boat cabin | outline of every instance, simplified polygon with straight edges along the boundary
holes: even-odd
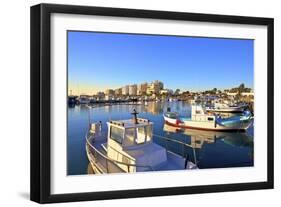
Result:
[[[167,162],[167,154],[166,149],[161,146],[157,144],[153,143],[153,123],[147,119],[137,118],[137,114],[135,111],[132,114],[135,116],[131,119],[126,120],[114,121],[107,122],[108,129],[108,133],[106,145],[107,156],[110,158],[119,162],[119,167],[125,171],[129,172],[144,171],[150,171],[157,168],[163,163]]]
[[[198,167],[186,158],[171,152],[165,148],[153,142],[153,123],[147,119],[137,118],[138,113],[134,110],[132,119],[106,122],[108,130],[107,137],[102,136],[101,131],[101,123],[92,123],[90,126],[88,139],[92,139],[92,149],[95,151],[88,150],[88,157],[94,169],[97,168],[102,169],[100,168],[108,169],[104,172],[138,172],[160,170],[191,169],[195,169]]]
[[[109,145],[109,146],[114,147],[118,145],[123,148],[132,148],[137,147],[140,145],[146,144],[151,142],[152,140],[152,127],[153,123],[146,119],[137,118],[137,123],[134,123],[133,119],[118,121],[113,121],[107,122],[108,128],[108,134],[107,141]]]
[[[198,121],[211,122],[215,122],[216,118],[216,116],[211,114],[206,113],[203,108],[202,106],[198,105],[192,105],[191,116],[191,120],[194,121]]]

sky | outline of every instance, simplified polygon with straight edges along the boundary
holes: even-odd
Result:
[[[68,90],[75,94],[94,94],[99,91],[104,91],[109,88],[114,89],[119,88],[125,85],[136,84],[158,80],[164,82],[164,88],[175,90],[178,88],[182,91],[198,91],[207,90],[215,88],[222,90],[238,86],[242,83],[247,87],[253,88],[254,58],[254,40],[231,39],[215,38],[189,37],[150,35],[110,33],[85,32],[68,31]]]

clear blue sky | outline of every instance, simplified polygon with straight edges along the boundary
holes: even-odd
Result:
[[[94,93],[98,91],[102,91],[108,88],[117,88],[129,84],[149,82],[156,80],[164,81],[164,88],[196,91],[210,89],[215,87],[219,89],[225,89],[237,86],[241,83],[245,83],[246,87],[253,88],[253,52],[254,40],[249,40],[210,38],[183,37],[169,36],[147,35],[118,34],[87,32],[71,32],[68,32],[68,72],[69,88],[74,94],[89,93]]]

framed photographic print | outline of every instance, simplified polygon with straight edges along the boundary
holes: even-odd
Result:
[[[31,200],[41,203],[108,199],[230,191],[261,189],[273,188],[273,19],[269,18],[187,13],[158,11],[62,5],[42,4],[31,7]]]

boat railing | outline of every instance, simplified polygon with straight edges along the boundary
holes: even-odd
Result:
[[[130,162],[132,159],[127,156],[126,157],[127,162],[123,162],[110,158],[103,153],[92,144],[89,139],[92,136],[87,133],[86,138],[86,146],[89,151],[90,155],[90,162],[94,162],[95,166],[100,173],[105,173],[103,172],[110,173],[116,173],[129,172],[127,173],[134,172],[138,168],[145,170],[153,171],[153,167],[146,165],[139,165],[131,163]]]
[[[189,160],[192,156],[189,155],[189,153],[187,153],[186,148],[194,149],[192,145],[172,138],[159,135],[155,134],[152,135],[155,137],[160,138],[160,140],[164,140],[165,142],[164,144],[167,151],[174,152],[171,149],[171,145],[168,144],[171,143],[177,144],[181,147],[181,153],[180,156],[190,161],[192,160]],[[193,154],[194,162],[196,159]],[[177,154],[180,153],[180,151],[178,151]]]
[[[192,145],[188,144],[178,140],[176,140],[172,138],[166,137],[159,135],[153,134],[153,136],[163,139],[169,141],[180,144],[187,147],[191,147],[192,149]]]

